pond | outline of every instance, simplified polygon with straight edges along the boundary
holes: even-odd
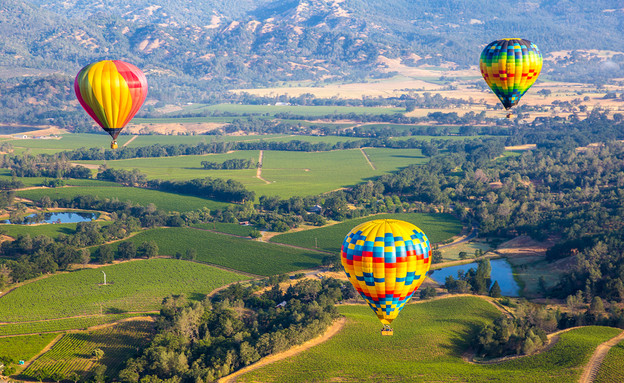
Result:
[[[503,296],[508,296],[515,297],[519,296],[520,289],[513,276],[511,265],[503,258],[499,259],[490,260],[491,268],[491,282],[498,281]],[[444,284],[447,276],[452,276],[456,278],[459,270],[465,272],[472,268],[476,269],[479,265],[475,262],[468,264],[448,267],[430,271],[428,276],[439,284]]]
[[[43,223],[74,223],[91,221],[98,218],[99,214],[98,213],[84,212],[57,212],[51,213],[35,213],[24,217],[19,221],[13,220],[9,221],[5,220],[0,221],[0,223],[19,224],[26,225],[30,224]]]

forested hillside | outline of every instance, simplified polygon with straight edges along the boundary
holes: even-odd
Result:
[[[377,69],[378,55],[411,58],[417,64],[451,61],[462,66],[474,65],[480,51],[489,41],[506,36],[521,37],[536,41],[544,52],[580,49],[624,50],[621,38],[623,13],[619,0],[606,0],[587,3],[580,0],[558,1],[468,1],[348,0],[244,1],[240,2],[205,0],[193,2],[142,1],[109,3],[96,0],[75,1],[7,0],[0,8],[3,36],[0,46],[0,64],[5,66],[59,70],[72,75],[83,65],[94,60],[115,57],[129,60],[146,69],[152,77],[158,75],[183,83],[199,78],[215,86],[245,86],[271,83],[280,80],[315,79],[361,79]]]

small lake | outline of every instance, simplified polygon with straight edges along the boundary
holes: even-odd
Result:
[[[519,296],[520,289],[517,283],[513,277],[512,268],[505,258],[490,260],[491,268],[491,282],[498,281],[503,296],[508,296],[515,297]],[[447,276],[452,276],[456,278],[459,270],[465,272],[472,268],[477,269],[478,265],[476,262],[457,266],[452,266],[436,270],[430,271],[428,276],[439,284],[444,284]]]
[[[23,217],[23,222],[16,222],[5,220],[0,221],[0,223],[19,224],[26,225],[30,224],[45,223],[51,224],[54,223],[74,223],[91,221],[98,218],[99,214],[98,213],[84,212],[55,212],[51,213],[36,213]]]

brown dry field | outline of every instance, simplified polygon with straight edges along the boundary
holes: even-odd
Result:
[[[165,135],[176,135],[182,133],[193,132],[197,134],[202,134],[209,131],[217,129],[225,125],[224,123],[207,123],[161,123],[133,124],[128,125],[125,130],[127,133],[134,134],[140,134],[146,131],[154,132]]]
[[[483,81],[478,66],[474,66],[469,69],[456,70],[452,64],[447,65],[443,64],[436,68],[426,67],[409,67],[399,60],[380,57],[379,64],[388,72],[394,72],[398,74],[391,78],[359,83],[342,84],[338,83],[319,86],[310,83],[306,86],[304,82],[286,87],[278,87],[254,89],[239,89],[234,92],[244,92],[261,96],[275,96],[282,95],[297,96],[308,93],[325,98],[397,97],[406,94],[438,93],[445,97],[469,100],[470,99],[481,104],[455,108],[417,109],[405,115],[412,117],[420,117],[432,112],[455,112],[460,116],[472,111],[478,113],[485,110],[487,117],[504,117],[506,114],[495,95],[489,90],[480,89],[480,85]],[[624,92],[624,88],[610,85],[599,91],[591,84],[557,82],[551,81],[538,81],[522,99],[521,104],[545,107],[543,111],[530,111],[531,118],[553,116],[567,117],[570,113],[550,105],[554,101],[570,101],[588,96],[590,100],[579,103],[591,110],[596,106],[613,111],[624,111],[624,101],[603,98],[607,91]],[[452,86],[435,84],[441,77],[456,78]],[[546,61],[563,57],[570,52],[561,51],[545,57]],[[592,51],[590,53],[607,58],[618,52]],[[551,94],[545,97],[536,93],[543,89],[551,90]],[[497,108],[486,110],[486,105]],[[583,113],[579,113],[580,118],[584,117]]]

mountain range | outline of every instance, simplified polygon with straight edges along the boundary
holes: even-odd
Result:
[[[380,71],[379,56],[405,58],[412,65],[435,65],[449,61],[463,68],[476,64],[481,50],[489,41],[504,37],[522,37],[536,42],[544,53],[568,50],[585,50],[594,49],[624,52],[624,7],[621,0],[600,0],[589,2],[582,0],[513,0],[504,2],[491,0],[255,0],[201,0],[185,1],[163,0],[110,1],[98,0],[2,0],[0,7],[0,68],[4,77],[24,74],[57,72],[72,76],[87,63],[102,59],[120,59],[136,63],[154,80],[184,84],[203,84],[217,90],[234,87],[261,86],[280,81],[314,80],[319,81],[357,81]]]

